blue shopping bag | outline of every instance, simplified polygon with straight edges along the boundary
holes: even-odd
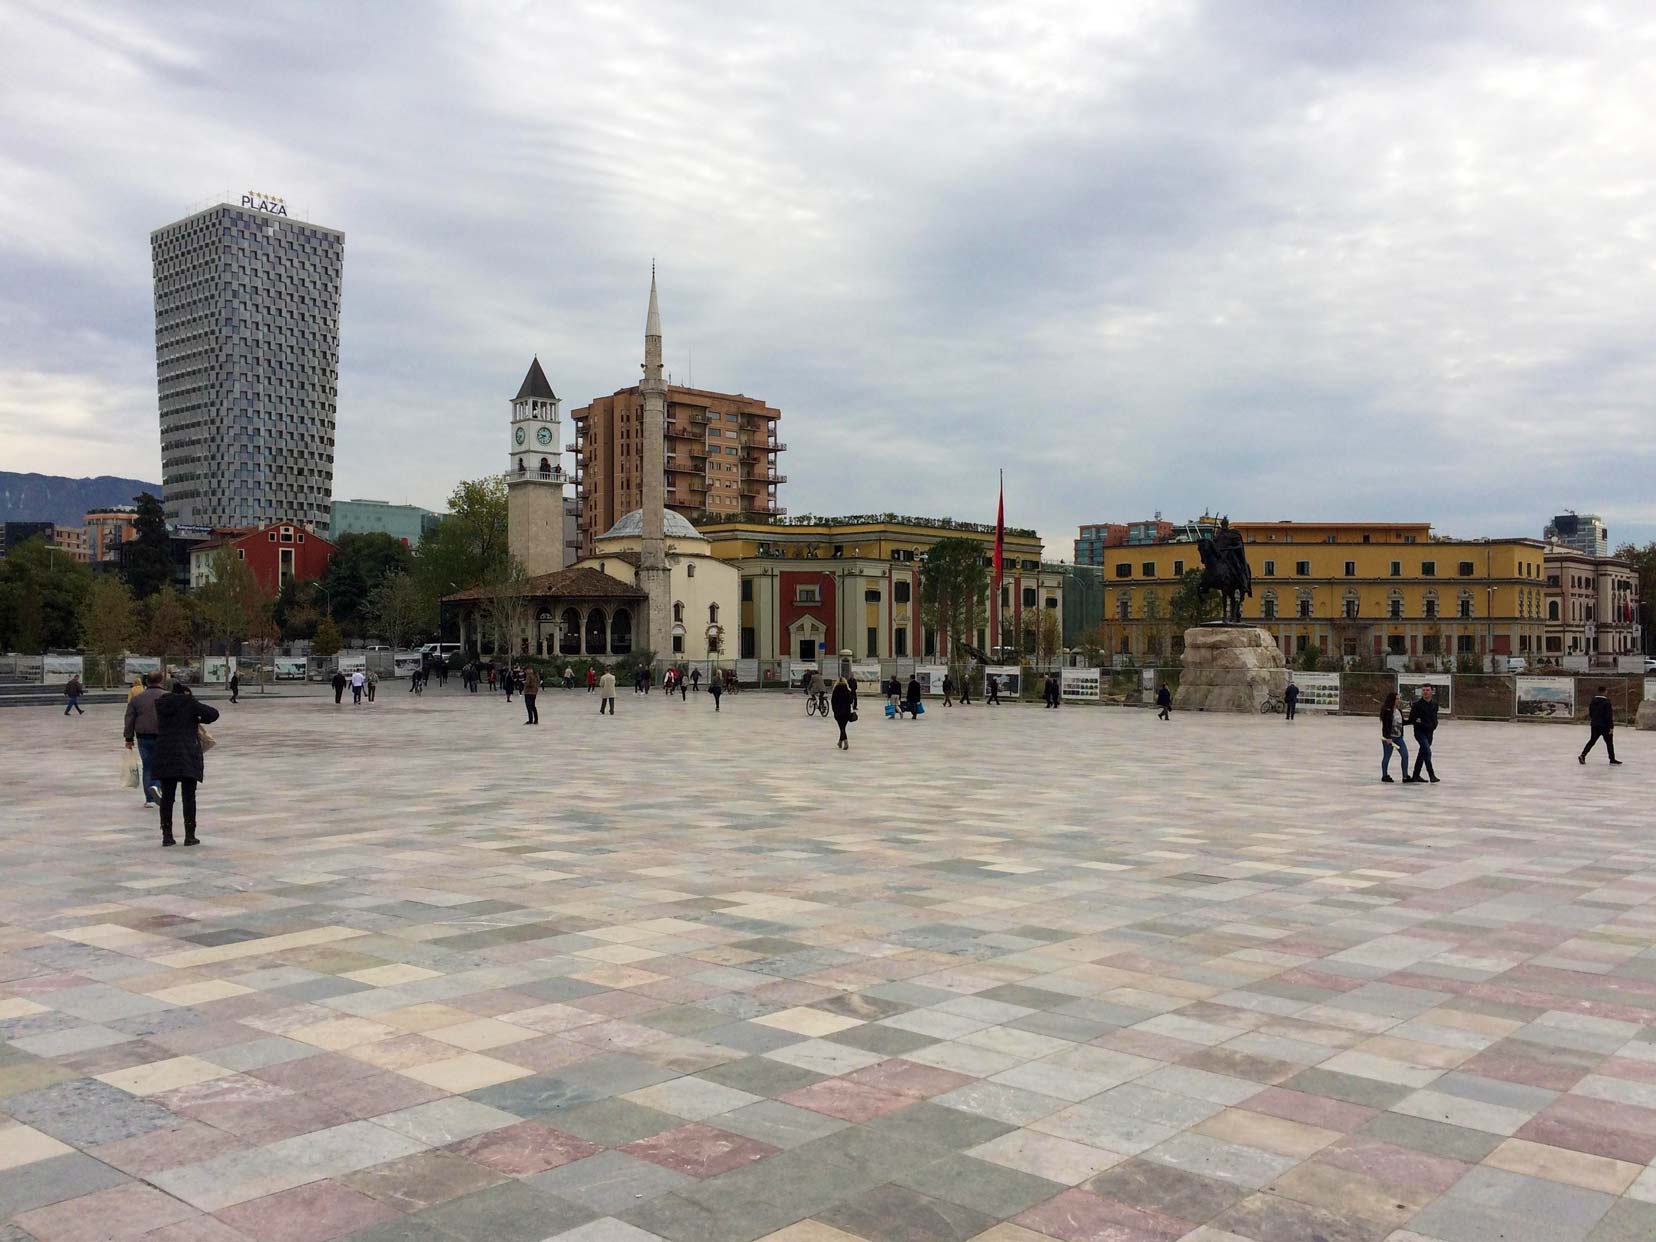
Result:
[[[885,714],[888,719],[896,716],[898,710],[895,705],[888,703],[884,707]]]

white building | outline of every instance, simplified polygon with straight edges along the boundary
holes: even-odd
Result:
[[[734,659],[731,638],[736,632],[740,608],[741,584],[738,567],[713,557],[710,543],[681,515],[670,509],[664,511],[664,539],[671,599],[667,636],[649,638],[657,661]],[[643,531],[642,510],[635,510],[623,516],[609,531],[595,539],[595,553],[573,567],[590,569],[635,586],[642,552]]]

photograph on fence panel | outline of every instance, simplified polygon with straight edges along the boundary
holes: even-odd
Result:
[[[1516,714],[1522,718],[1548,718],[1568,720],[1574,717],[1575,687],[1574,677],[1519,676],[1516,680]]]

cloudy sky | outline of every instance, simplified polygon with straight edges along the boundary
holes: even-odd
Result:
[[[1646,3],[1310,3],[1262,0],[760,3],[118,3],[0,0],[0,468],[159,478],[148,231],[207,203],[257,186],[347,235],[335,494],[440,505],[455,480],[503,468],[508,400],[537,352],[568,409],[637,380],[650,258],[659,261],[669,367],[700,386],[756,394],[784,411],[784,502],[794,514],[895,510],[992,521],[996,470],[1005,467],[1009,523],[1034,525],[1065,558],[1077,523],[1223,511],[1253,519],[1430,519],[1446,534],[1533,535],[1561,507],[1603,512],[1615,537],[1656,538],[1656,195],[1656,9]]]

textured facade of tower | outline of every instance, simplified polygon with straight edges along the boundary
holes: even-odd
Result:
[[[637,584],[648,596],[648,644],[660,658],[671,629],[669,594],[671,590],[665,553],[664,524],[665,499],[664,424],[666,388],[663,372],[663,346],[655,274],[652,266],[641,390],[643,398],[642,436],[643,442],[642,483],[642,539]]]
[[[566,567],[564,484],[561,456],[559,402],[536,357],[511,405],[510,454],[506,476],[508,487],[508,548],[531,577],[558,572]]]
[[[201,526],[246,527],[290,520],[320,532],[329,528],[337,409],[340,305],[344,233],[290,217],[282,201],[249,194],[236,206],[222,203],[155,230],[151,235],[160,434],[165,511],[169,521]]]

